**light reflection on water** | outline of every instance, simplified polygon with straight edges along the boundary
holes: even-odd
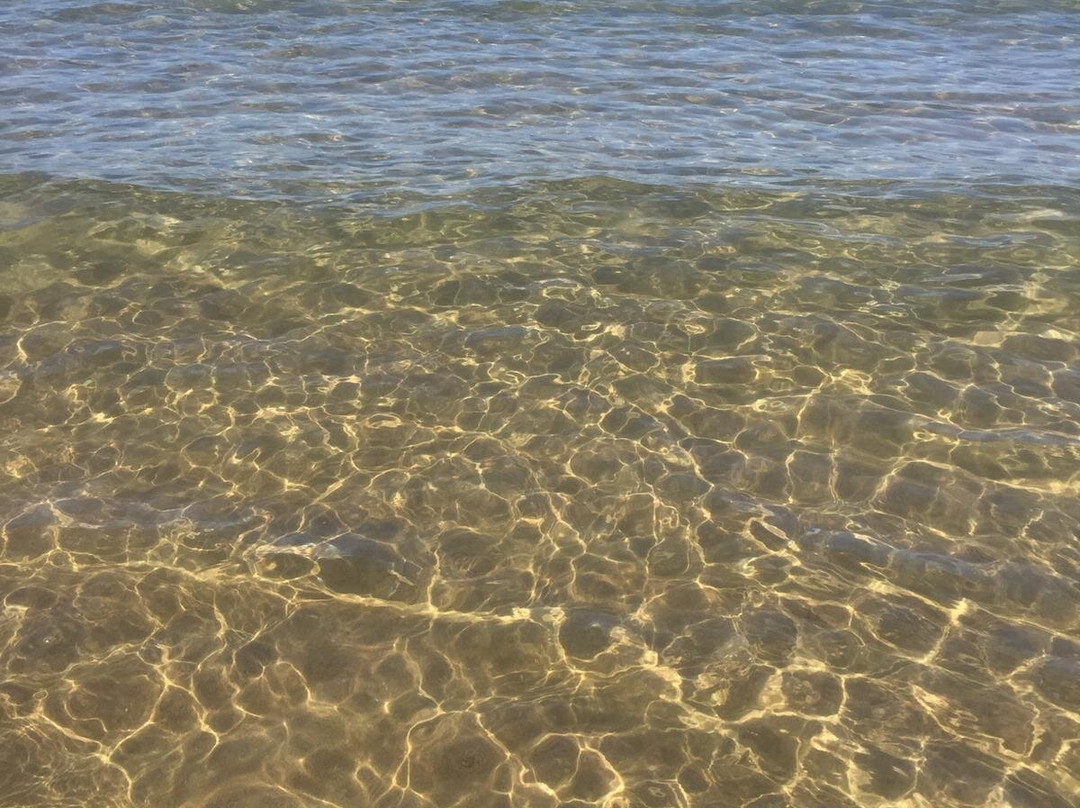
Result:
[[[587,3],[359,4],[51,2],[0,10],[7,31],[0,86],[19,98],[0,143],[0,577],[0,804],[30,806],[747,806],[1071,806],[1080,787],[1080,364],[1080,193],[1072,169],[1075,5],[762,4],[756,14],[729,4],[642,4],[601,13]]]

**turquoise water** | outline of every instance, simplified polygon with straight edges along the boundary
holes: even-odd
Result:
[[[0,806],[757,808],[858,806],[1064,808],[1080,804],[1080,25],[1077,2],[872,3],[310,2],[48,2],[0,6],[0,599]]]

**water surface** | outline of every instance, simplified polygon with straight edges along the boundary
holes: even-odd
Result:
[[[1080,56],[1076,2],[689,3],[495,2],[41,2],[0,8],[0,363],[0,805],[21,806],[757,808],[860,806],[1068,808],[1080,790]]]

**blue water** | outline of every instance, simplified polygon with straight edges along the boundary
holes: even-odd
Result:
[[[1074,2],[631,2],[295,2],[82,2],[38,0],[1,8],[0,92],[6,100],[0,154],[5,170],[228,194],[320,200],[411,192],[446,195],[484,186],[595,175],[674,185],[901,181],[950,187],[986,182],[1053,184],[1080,180],[1080,7]]]

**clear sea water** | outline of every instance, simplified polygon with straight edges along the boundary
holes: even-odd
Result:
[[[1080,7],[1076,0],[815,2],[467,2],[324,0],[29,0],[0,4],[0,806],[207,808],[743,808],[1067,808],[1080,803]]]

